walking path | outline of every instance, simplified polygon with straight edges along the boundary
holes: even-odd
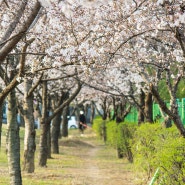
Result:
[[[131,165],[126,160],[122,159],[118,159],[116,155],[116,150],[113,149],[99,142],[93,138],[88,135],[84,135],[84,137],[74,138],[74,137],[66,140],[62,140],[60,144],[61,144],[63,149],[65,149],[65,157],[66,155],[70,158],[73,156],[76,160],[75,165],[74,163],[71,167],[67,166],[62,166],[66,174],[70,174],[71,181],[71,185],[134,185],[134,177],[130,169]]]

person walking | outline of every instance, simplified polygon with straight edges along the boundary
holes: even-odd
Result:
[[[84,133],[84,130],[87,126],[86,122],[86,118],[83,111],[80,111],[79,122],[79,128],[82,134]]]

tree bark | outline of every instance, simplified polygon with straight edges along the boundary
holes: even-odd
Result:
[[[178,108],[176,104],[175,106],[176,101],[173,101],[173,104],[175,105],[170,105],[174,108],[173,109],[172,111],[168,109],[168,106],[167,108],[166,104],[161,98],[159,94],[155,88],[153,84],[150,84],[150,89],[152,94],[155,98],[160,107],[163,111],[164,112],[171,118],[179,131],[182,136],[185,137],[185,129],[182,122],[180,117],[178,113]]]
[[[95,108],[93,103],[91,101],[91,111],[90,120],[90,124],[93,125],[93,122],[95,114]]]
[[[55,154],[59,154],[59,147],[58,140],[60,136],[60,129],[61,121],[61,117],[62,109],[60,112],[56,114],[56,115],[53,119],[51,129],[51,152]],[[62,103],[62,97],[60,97],[60,99],[58,94],[52,97],[52,109],[55,110],[56,108],[57,107],[61,105]]]
[[[24,147],[24,163],[23,170],[29,173],[35,172],[34,171],[35,167],[34,164],[34,160],[36,147],[35,138],[36,132],[34,126],[34,118],[33,111],[34,113],[33,106],[33,95],[28,95],[29,92],[32,87],[32,80],[25,79],[24,83],[25,83],[24,90],[25,88],[24,97],[24,107],[23,105],[24,111],[25,128]]]
[[[59,146],[58,141],[60,134],[60,129],[61,117],[61,113],[58,113],[53,120],[51,130],[51,141],[52,153],[57,154],[59,154]]]
[[[172,126],[172,122],[170,118],[167,116],[164,118],[164,122],[161,124],[166,128],[170,128]]]
[[[47,131],[47,146],[48,150],[47,155],[48,160],[49,159],[53,158],[51,156],[51,131],[50,133],[51,125],[49,124],[47,124],[47,128],[48,126]]]
[[[62,116],[62,132],[61,133],[62,137],[68,137],[68,116],[67,118],[69,110],[69,106],[67,106],[63,109]]]
[[[146,95],[145,100],[145,110],[144,108],[145,114],[145,122],[153,123],[153,104],[152,97],[152,93],[148,92]]]
[[[139,108],[138,113],[138,125],[141,125],[141,123],[144,123],[144,114],[143,114],[145,103],[145,94],[141,88],[141,91],[139,99],[139,104],[141,108]]]
[[[48,150],[47,154],[47,158],[49,159],[53,158],[51,156],[51,122],[45,124],[47,124],[47,146]],[[47,95],[47,109],[46,120],[48,118],[52,109],[51,106],[51,99],[49,95]]]
[[[2,128],[2,124],[3,112],[3,108],[4,104],[2,102],[0,105],[0,149],[1,147],[1,142]]]
[[[40,146],[39,151],[39,156],[38,163],[39,161],[39,166],[44,167],[46,167],[48,155],[47,135],[49,127],[47,123],[46,125],[43,121],[43,119],[41,119],[41,131],[39,148]]]
[[[10,178],[10,184],[13,185],[22,185],[21,169],[20,164],[20,147],[19,128],[17,122],[17,115],[16,100],[15,91],[14,89],[9,93],[8,98],[8,103],[7,122],[7,149],[8,163]]]
[[[39,152],[39,156],[38,163],[39,161],[39,166],[44,167],[46,166],[48,153],[47,137],[48,129],[49,129],[48,126],[49,124],[46,123],[47,115],[47,81],[43,81],[45,82],[42,82],[42,116],[40,126],[41,124],[41,132],[39,145],[40,149]]]

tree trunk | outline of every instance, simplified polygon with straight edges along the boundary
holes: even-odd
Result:
[[[3,112],[3,108],[4,104],[2,103],[0,103],[0,149],[1,147],[1,142],[2,128],[2,124]]]
[[[61,132],[62,137],[68,137],[68,116],[67,118],[68,114],[69,106],[67,106],[63,109],[62,116],[63,114],[62,119],[62,134]]]
[[[42,88],[42,111],[41,128],[40,143],[39,160],[39,165],[42,166],[46,166],[47,158],[48,149],[47,144],[47,134],[49,127],[49,125],[51,121],[56,115],[57,114],[66,106],[75,98],[81,89],[81,84],[80,82],[76,82],[78,83],[78,86],[74,93],[64,102],[57,108],[54,111],[53,109],[53,114],[48,117],[47,116],[47,81],[43,81]]]
[[[37,128],[40,129],[40,124],[42,115],[41,112],[40,104],[41,103],[37,102],[34,107],[34,115],[35,113],[34,117],[35,115],[34,119],[37,120],[37,125],[38,123]]]
[[[147,93],[145,99],[145,111],[144,109],[145,113],[145,121],[151,123],[153,123],[153,107],[152,94],[151,93]]]
[[[54,118],[53,118],[51,130],[51,152],[55,154],[59,154],[59,145],[58,141],[60,137],[60,133],[61,119],[62,109],[59,113],[58,112]],[[59,106],[62,104],[63,100],[62,95],[60,98],[58,94],[53,97],[52,98],[52,109],[54,110]]]
[[[93,121],[95,114],[95,108],[93,103],[91,103],[91,111],[90,120],[90,124],[93,125]]]
[[[51,127],[51,121],[46,123],[47,125],[47,146],[48,150],[47,154],[47,158],[49,159],[53,158],[51,156],[51,129],[50,131]],[[51,105],[51,99],[49,95],[47,95],[47,112],[46,116],[47,116],[46,118],[47,120],[50,115],[50,111],[52,110]]]
[[[144,114],[143,114],[145,103],[145,94],[141,88],[141,93],[139,99],[139,103],[141,108],[139,108],[138,115],[138,125],[141,125],[141,123],[144,123]]]
[[[7,121],[7,149],[8,163],[10,178],[10,184],[13,185],[22,185],[22,181],[20,163],[20,147],[19,128],[17,122],[17,115],[16,100],[15,91],[14,89],[9,93],[8,98],[8,102]]]
[[[58,113],[53,120],[51,130],[51,141],[52,153],[57,154],[59,154],[59,146],[58,142],[60,134],[60,129],[61,117],[61,113]]]
[[[167,116],[164,118],[164,122],[161,124],[166,128],[170,128],[172,126],[172,122],[170,118]]]
[[[24,163],[23,170],[29,173],[35,172],[34,171],[35,168],[34,163],[35,152],[36,148],[35,139],[36,132],[34,127],[33,102],[33,96],[32,94],[28,96],[28,93],[32,86],[32,80],[25,79],[25,84],[24,103],[24,112],[25,128],[24,147]]]
[[[180,117],[178,113],[178,108],[175,102],[177,101],[173,101],[173,103],[174,105],[170,105],[172,106],[174,110],[173,111],[169,110],[167,106],[166,105],[166,104],[161,98],[159,94],[153,85],[154,84],[150,84],[150,89],[152,93],[153,97],[154,96],[162,111],[166,113],[169,117],[170,118],[171,118],[179,131],[181,135],[185,138],[185,129],[182,122]]]
[[[48,124],[46,124],[47,114],[47,81],[43,81],[45,82],[42,82],[42,116],[40,124],[41,126],[41,130],[39,146],[40,147],[39,152],[39,156],[38,163],[39,161],[39,166],[44,167],[46,166],[48,153],[47,136],[48,131],[49,127],[48,129]]]
[[[107,140],[107,131],[106,124],[106,120],[103,120],[102,123],[102,138],[104,142],[105,144]]]
[[[51,134],[50,130],[51,128],[50,124],[47,124],[47,128],[48,126],[47,131],[47,146],[48,150],[47,155],[48,160],[49,159],[53,158],[51,156]]]
[[[48,128],[49,130],[47,123],[46,125],[43,121],[43,119],[41,119],[41,132],[40,137],[39,148],[40,146],[39,151],[39,159],[38,157],[39,166],[44,167],[46,167],[48,155],[48,151],[47,138]]]

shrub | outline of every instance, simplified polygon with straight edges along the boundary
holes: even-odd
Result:
[[[181,137],[169,137],[158,147],[160,147],[158,153],[157,151],[156,157],[158,160],[159,161],[160,173],[158,183],[159,181],[161,185],[173,185],[177,184],[180,185],[184,185],[185,183],[185,139]]]
[[[104,121],[99,119],[95,119],[93,126],[93,128],[98,134],[101,138],[103,137],[107,144],[117,149],[118,155],[119,158],[126,157],[131,162],[133,161],[131,149],[130,141],[132,137],[136,126],[130,123],[123,123],[123,122],[118,124],[117,125],[115,121]]]
[[[117,148],[117,125],[115,121],[111,121],[107,123],[106,126],[106,132],[107,138],[106,143],[111,146],[115,148]]]
[[[96,133],[99,138],[103,138],[105,141],[105,137],[106,133],[105,134],[106,130],[105,132],[106,128],[105,130],[106,126],[106,122],[108,122],[106,120],[102,120],[102,118],[100,117],[96,117],[93,122],[93,128],[92,126],[93,129]]]
[[[148,181],[152,177],[157,168],[160,168],[159,174],[159,178],[155,183],[162,185],[181,185],[185,184],[184,172],[185,168],[185,139],[181,138],[176,128],[174,127],[166,129],[159,124],[144,124],[137,128],[134,136],[132,148],[134,159],[134,164],[137,171],[144,172]]]
[[[131,123],[127,123],[123,122],[124,123],[120,123],[117,127],[117,145],[118,157],[120,158],[125,157],[131,162],[133,162],[133,157],[131,149],[131,141],[133,137],[136,127],[137,126]]]

